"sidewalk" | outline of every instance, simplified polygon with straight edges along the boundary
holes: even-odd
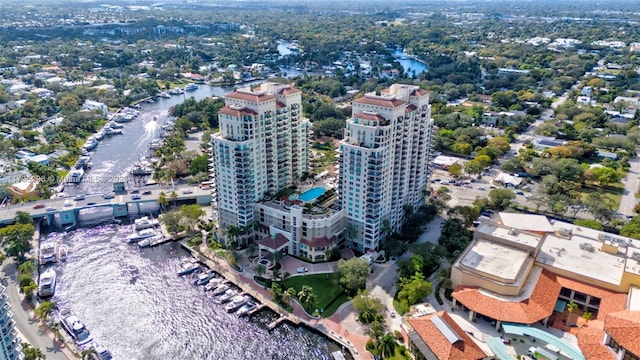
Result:
[[[256,283],[253,278],[254,274],[252,265],[244,255],[239,263],[243,270],[242,272],[238,272],[230,267],[225,259],[219,258],[208,249],[204,243],[199,248],[201,254],[211,261],[216,264],[213,268],[226,278],[234,283],[250,295],[254,296],[258,300],[267,305],[281,315],[288,317],[293,323],[301,323],[309,327],[320,331],[339,344],[349,349],[355,360],[366,358],[369,356],[361,357],[361,354],[367,353],[365,346],[369,336],[363,336],[348,332],[345,336],[345,330],[340,323],[342,319],[339,313],[346,305],[350,305],[350,302],[342,305],[335,314],[328,318],[322,319],[315,318],[307,314],[299,303],[295,301],[292,302],[293,311],[288,313],[278,305],[271,300],[272,296],[269,290]],[[322,270],[318,269],[317,272],[322,273],[324,269]],[[293,259],[297,261],[301,260]]]

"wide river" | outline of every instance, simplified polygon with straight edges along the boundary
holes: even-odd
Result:
[[[79,217],[80,229],[67,233],[54,231],[44,235],[42,241],[54,240],[68,245],[70,250],[68,261],[54,265],[59,277],[54,299],[60,307],[72,310],[89,328],[96,343],[108,348],[116,359],[133,360],[157,360],[290,359],[331,359],[331,351],[339,350],[337,346],[326,338],[303,327],[297,327],[285,323],[271,332],[265,326],[277,317],[269,311],[264,311],[248,319],[224,312],[223,306],[215,303],[212,295],[193,285],[191,278],[176,276],[179,262],[189,255],[175,243],[141,250],[125,241],[125,237],[133,231],[130,225],[103,225],[111,216],[111,209],[91,209],[82,211]],[[92,155],[94,166],[87,174],[94,178],[103,177],[126,176],[132,162],[145,152],[150,140],[158,136],[160,125],[168,119],[167,108],[185,100],[183,96],[175,96],[152,104],[145,104],[139,117],[124,127],[124,134],[103,140]],[[87,181],[64,190],[69,194],[94,193],[108,191],[112,186],[106,181]],[[198,90],[186,94],[199,100],[207,96],[221,96],[232,89],[202,85]]]

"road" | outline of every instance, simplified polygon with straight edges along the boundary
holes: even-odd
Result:
[[[633,210],[637,202],[635,195],[638,191],[640,168],[640,159],[637,157],[633,157],[635,158],[629,160],[630,167],[627,176],[623,182],[624,182],[625,187],[620,203],[619,213],[623,215],[623,216],[634,215],[634,211]]]
[[[27,341],[33,346],[40,349],[46,356],[46,360],[64,360],[75,359],[75,357],[66,354],[59,344],[41,330],[38,322],[33,320],[33,316],[28,312],[30,309],[23,301],[22,297],[18,292],[16,263],[12,260],[6,260],[3,267],[2,280],[6,288],[6,293],[14,315],[13,319],[16,324],[16,328],[19,332],[23,341]]]

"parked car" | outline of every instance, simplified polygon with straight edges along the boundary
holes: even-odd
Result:
[[[45,204],[37,204],[33,206],[33,209],[40,209],[45,207]]]
[[[78,195],[74,197],[73,200],[78,201],[85,200],[85,196],[83,195]]]
[[[50,206],[45,209],[48,211],[54,211],[57,209],[55,208],[56,207]]]
[[[483,186],[477,186],[477,190],[485,190],[487,189]]]
[[[70,200],[65,200],[63,206],[64,207],[69,207],[73,206],[73,202]]]
[[[103,193],[103,198],[106,199],[112,199],[116,196],[112,193],[105,193],[104,195]]]
[[[153,193],[149,190],[142,192],[142,195],[150,195]]]
[[[308,269],[306,267],[302,266],[301,266],[297,268],[297,273],[304,273],[308,272]]]
[[[520,195],[524,196],[524,192],[522,191],[516,191],[516,193],[515,191],[516,195]]]
[[[137,200],[141,199],[140,195],[136,194],[133,194],[131,197],[132,200]]]
[[[192,194],[193,192],[193,190],[191,189],[185,189],[184,191],[183,189],[183,194]]]
[[[139,193],[139,189],[138,188],[134,188],[130,190],[130,193],[133,194],[137,194]]]

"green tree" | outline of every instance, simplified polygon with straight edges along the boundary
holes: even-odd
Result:
[[[463,168],[460,164],[456,163],[452,164],[452,166],[451,164],[447,170],[449,175],[453,177],[458,177],[462,174]]]
[[[33,219],[29,213],[23,211],[19,211],[16,213],[15,222],[17,224],[33,224]]]
[[[370,323],[376,319],[376,318],[380,317],[384,309],[380,299],[370,294],[366,289],[360,292],[353,298],[352,303],[355,310],[358,311],[360,320],[365,323]]]
[[[591,312],[585,311],[581,316],[587,323],[592,319],[593,315]]]
[[[0,238],[2,238],[6,254],[15,258],[16,260],[21,261],[24,259],[24,255],[31,249],[31,245],[30,241],[32,238],[36,228],[31,224],[13,224],[0,229]]]
[[[512,200],[516,197],[514,192],[511,189],[498,188],[492,189],[489,193],[489,203],[493,208],[497,209],[502,210],[509,206],[510,206]]]
[[[336,266],[336,271],[340,278],[339,282],[348,293],[353,294],[357,293],[358,290],[365,288],[367,278],[370,271],[368,261],[360,258],[355,258],[348,260],[340,259]]]
[[[621,229],[620,232],[621,235],[636,239],[640,239],[640,221],[637,221],[635,218],[630,221],[624,224]]]
[[[261,277],[265,274],[266,270],[266,268],[263,264],[259,264],[255,266],[254,269],[255,274],[259,277]]]
[[[208,171],[209,161],[209,157],[206,153],[201,155],[197,156],[191,160],[190,165],[190,171],[192,175],[197,175],[195,174],[206,172]]]
[[[80,355],[82,360],[90,360],[94,359],[96,355],[99,355],[94,347],[90,347],[92,348],[84,349],[82,350]]]
[[[161,220],[164,223],[169,234],[176,234],[182,230],[182,217],[179,212],[174,210],[166,213],[162,215]]]
[[[182,205],[180,209],[180,214],[183,218],[188,224],[191,231],[195,231],[195,227],[200,217],[204,216],[205,212],[200,205],[194,204],[192,205]]]
[[[158,203],[161,209],[164,210],[168,204],[169,202],[169,201],[165,192],[160,192],[158,199]]]
[[[578,305],[572,301],[567,304],[566,308],[569,313],[569,316],[568,323],[571,323],[572,321],[572,314],[576,311],[578,310]]]
[[[44,360],[46,359],[46,355],[38,348],[33,347],[30,343],[25,342],[21,342],[21,345],[23,349],[23,354],[25,355],[24,360]]]
[[[597,178],[600,185],[607,185],[619,182],[621,177],[619,172],[614,169],[607,167],[599,167],[591,169]]]
[[[238,252],[234,251],[230,251],[227,255],[227,260],[230,266],[235,267],[237,266],[241,258],[241,256]]]
[[[36,267],[33,261],[29,260],[22,262],[18,267],[18,270],[20,275],[26,274],[27,275],[32,276],[36,269]]]
[[[424,298],[431,294],[432,290],[432,284],[424,279],[424,275],[420,272],[416,272],[410,279],[401,279],[400,284],[400,290],[398,294],[398,300],[401,302],[405,301],[407,305],[411,306],[419,302]]]
[[[314,293],[313,288],[307,285],[303,285],[301,290],[297,294],[299,300],[305,309],[308,311],[312,310],[314,306],[318,296]]]
[[[586,227],[601,231],[604,230],[604,226],[599,222],[595,220],[587,219],[576,219],[574,222],[575,225],[580,226]]]
[[[395,355],[395,348],[397,344],[395,337],[392,333],[387,333],[381,337],[378,345],[378,349],[384,358],[390,358]]]
[[[41,303],[40,303],[36,309],[34,311],[35,315],[45,324],[48,318],[56,307],[57,305],[55,302],[51,301],[45,301]]]

